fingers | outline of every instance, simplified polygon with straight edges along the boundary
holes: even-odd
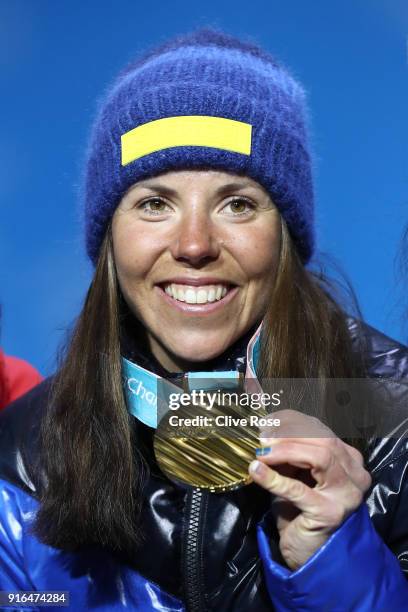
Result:
[[[360,452],[340,439],[327,427],[316,418],[293,410],[283,410],[278,412],[281,423],[280,427],[270,428],[263,428],[261,432],[260,445],[275,448],[283,443],[293,443],[300,442],[305,445],[309,445],[315,448],[318,447],[327,448],[337,459],[351,479],[362,491],[366,491],[371,483],[371,478],[364,468],[364,459]]]
[[[371,485],[371,476],[365,469],[362,462],[354,460],[348,453],[339,456],[335,443],[331,442],[324,445],[313,445],[298,439],[292,440],[283,439],[268,447],[264,447],[257,452],[257,456],[269,465],[276,465],[288,464],[301,468],[310,469],[313,477],[321,487],[324,481],[325,486],[342,486],[342,483],[351,482],[364,494]]]
[[[325,542],[328,536],[363,502],[364,494],[371,482],[371,477],[365,469],[362,457],[358,451],[341,440],[330,430],[315,418],[287,410],[279,412],[279,418],[284,412],[280,428],[270,428],[261,432],[261,443],[263,447],[257,451],[258,458],[250,464],[249,472],[254,482],[273,494],[275,502],[272,506],[280,536],[280,546],[282,554],[289,566],[294,569],[298,567]]]
[[[365,469],[363,457],[358,450],[344,443],[338,438],[333,439],[309,438],[308,439],[298,438],[264,439],[260,440],[264,450],[267,448],[273,450],[273,456],[277,459],[272,462],[277,465],[279,460],[290,463],[294,465],[298,465],[294,460],[301,457],[293,453],[296,444],[311,449],[312,456],[321,457],[320,463],[322,467],[330,454],[332,461],[337,461],[354,484],[364,492],[368,489],[371,484],[371,477]]]
[[[346,443],[343,443],[346,448],[348,453],[355,462],[362,466],[364,466],[364,458],[360,451],[352,446]]]
[[[274,495],[293,503],[300,511],[309,511],[316,503],[315,492],[302,482],[298,480],[284,476],[269,467],[260,461],[253,461],[250,465],[250,473],[254,481]]]
[[[326,458],[321,457],[314,462],[322,461],[322,466],[312,468],[312,475],[318,483],[315,487],[311,487],[301,480],[283,475],[269,465],[270,457],[264,457],[251,463],[249,470],[253,480],[272,494],[294,505],[311,521],[316,525],[332,527],[340,524],[348,514],[359,506],[363,500],[363,492],[349,479],[340,466],[328,463]],[[302,464],[311,463],[311,459],[305,455],[298,462]],[[327,470],[323,469],[323,465],[327,466]],[[264,462],[268,460],[268,465]]]
[[[256,454],[263,462],[270,466],[286,464],[294,465],[299,468],[310,469],[313,477],[320,487],[327,486],[340,486],[349,480],[342,466],[330,449],[320,446],[313,446],[309,444],[304,444],[298,441],[289,441],[285,440],[268,448],[264,448]]]

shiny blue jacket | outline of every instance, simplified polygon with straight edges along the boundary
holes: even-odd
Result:
[[[408,572],[408,490],[406,480],[408,460],[407,428],[403,422],[391,438],[373,441],[367,464],[373,478],[373,484],[365,503],[349,517],[319,550],[296,572],[289,571],[280,557],[276,530],[270,512],[270,495],[254,485],[220,495],[182,487],[171,482],[154,466],[147,486],[143,513],[148,539],[129,565],[108,552],[93,549],[70,553],[44,546],[29,530],[38,505],[38,492],[28,474],[28,464],[35,459],[37,434],[42,412],[46,404],[49,385],[45,382],[6,410],[0,420],[0,591],[69,591],[70,610],[202,611],[206,610],[263,612],[267,610],[320,611],[408,611],[408,585],[403,572]],[[408,359],[405,348],[369,329],[368,365],[373,376],[407,377]],[[148,426],[138,423],[147,439],[150,435]],[[32,442],[29,452],[22,453],[22,443]],[[41,607],[33,605],[16,608],[36,610]]]

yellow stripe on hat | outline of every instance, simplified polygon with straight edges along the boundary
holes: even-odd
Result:
[[[247,155],[251,154],[251,141],[252,125],[245,123],[225,118],[208,116],[177,116],[156,120],[139,126],[129,131],[121,136],[122,154],[121,164],[124,166],[139,158],[154,152],[171,147],[190,146],[201,146],[221,149]]]

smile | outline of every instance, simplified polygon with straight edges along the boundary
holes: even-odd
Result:
[[[230,287],[224,284],[219,284],[196,286],[172,283],[164,284],[164,292],[175,300],[180,302],[184,302],[188,304],[205,304],[218,301],[225,297]]]
[[[156,285],[156,289],[168,305],[187,316],[200,316],[209,315],[223,310],[238,294],[240,287],[227,281],[211,278],[193,279],[195,278],[186,279],[176,278]]]

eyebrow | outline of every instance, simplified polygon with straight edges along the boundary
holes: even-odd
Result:
[[[174,197],[177,196],[177,191],[166,186],[158,182],[139,182],[138,187],[148,190],[158,191],[170,197]],[[252,184],[246,181],[241,182],[234,182],[223,185],[215,191],[215,195],[220,196],[224,195],[232,191],[239,191],[249,187],[255,188]]]

